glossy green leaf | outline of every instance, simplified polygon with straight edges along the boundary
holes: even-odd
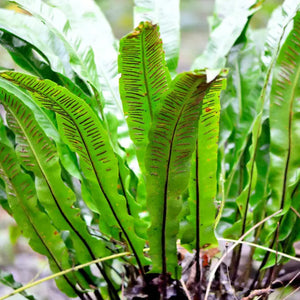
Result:
[[[274,58],[276,58],[278,53],[278,48],[281,41],[284,40],[287,25],[291,22],[291,20],[295,15],[297,11],[300,7],[300,0],[285,0],[282,5],[279,6],[272,14],[267,26],[267,34],[266,41],[262,58],[263,67],[267,68],[274,63]]]
[[[159,24],[160,29],[161,37],[163,41],[163,46],[165,53],[168,69],[169,67],[170,72],[175,72],[177,67],[179,54],[180,30],[180,14],[179,7],[180,1],[178,0],[163,1],[153,0],[135,0],[134,13],[134,24],[136,28],[141,22],[146,21],[151,22],[154,24]]]
[[[127,213],[134,217],[135,230],[140,237],[146,240],[147,238],[147,224],[140,216],[142,209],[141,204],[136,201],[136,195],[137,189],[138,179],[132,170],[129,169],[126,163],[122,158],[118,156],[119,164],[119,193],[125,197],[126,203]],[[136,183],[132,183],[133,180]]]
[[[270,141],[270,131],[268,119],[262,124],[261,131],[259,138],[257,135],[259,131],[253,133],[254,139],[254,144],[256,143],[255,138],[259,140],[256,145],[256,149],[250,149],[256,151],[249,154],[255,156],[255,161],[257,173],[256,180],[256,184],[253,192],[250,197],[249,202],[250,205],[253,209],[253,223],[255,224],[264,218],[266,201],[268,197],[269,191],[268,183],[266,180],[267,176],[268,178],[270,159],[269,153]],[[251,173],[248,180],[251,181]],[[257,130],[257,126],[253,128]]]
[[[25,70],[37,76],[44,78],[48,78],[54,81],[59,81],[58,77],[49,67],[47,59],[42,52],[22,39],[18,37],[3,29],[0,29],[0,42],[3,47],[8,51],[18,66],[22,67]],[[38,60],[36,53],[37,53],[41,56],[43,60]]]
[[[119,94],[117,70],[117,52],[115,48],[115,41],[108,23],[98,6],[92,2],[88,6],[78,0],[74,0],[72,4],[68,1],[62,1],[50,0],[46,2],[42,2],[38,0],[19,0],[15,1],[40,20],[46,24],[49,29],[63,44],[69,56],[69,62],[73,70],[83,79],[88,82],[96,89],[95,92],[99,98],[101,116],[105,120],[105,115],[109,113],[113,114],[120,124],[119,136],[123,131],[129,132],[122,112],[122,106]],[[120,139],[119,142],[124,146],[128,146],[129,142],[128,139]],[[101,39],[95,39],[94,36],[101,36]],[[109,128],[110,123],[106,122],[106,128]],[[118,146],[114,144],[115,150],[118,150]]]
[[[189,185],[189,197],[190,215],[188,219],[192,225],[190,229],[195,233],[193,242],[194,248],[198,248],[205,246],[217,246],[217,241],[214,232],[214,227],[216,212],[216,207],[215,202],[217,187],[217,159],[218,145],[219,129],[220,107],[220,93],[225,87],[225,83],[224,79],[220,78],[211,85],[207,91],[203,100],[201,113],[199,121],[198,134],[196,145],[196,150],[193,156],[191,179]]]
[[[146,170],[147,204],[151,221],[151,226],[149,230],[150,254],[153,261],[153,267],[152,272],[156,272],[165,274],[170,273],[173,278],[179,277],[179,270],[177,260],[176,240],[179,227],[178,215],[181,209],[182,202],[181,195],[187,188],[189,178],[191,157],[195,148],[199,117],[204,96],[211,83],[206,82],[206,76],[205,72],[186,72],[177,76],[171,84],[170,90],[166,94],[159,107],[149,134],[149,144],[146,153]]]
[[[0,93],[0,101],[4,106],[7,112],[7,119],[9,126],[14,132],[16,136],[16,152],[25,169],[32,171],[35,175],[35,182],[38,197],[40,202],[59,231],[69,231],[70,236],[79,262],[82,263],[95,259],[100,256],[104,256],[108,253],[105,249],[104,245],[98,240],[90,235],[87,230],[86,225],[81,218],[79,210],[74,208],[75,196],[73,192],[65,185],[61,178],[61,169],[58,160],[57,151],[53,143],[43,131],[35,119],[33,114],[29,108],[18,98],[2,89]]]
[[[36,104],[29,94],[19,88],[13,84],[0,78],[0,87],[10,93],[15,95],[17,98],[21,99],[24,104],[34,113],[34,116],[42,130],[46,133],[49,138],[54,140],[57,146],[61,162],[67,171],[73,176],[80,179],[81,177],[80,173],[79,173],[77,161],[74,161],[74,157],[67,146],[63,142],[55,126],[56,121],[52,117],[50,114],[47,114],[48,111],[44,110]]]
[[[262,122],[269,116],[264,111],[264,107],[266,106],[270,91],[269,87],[269,83],[274,65],[280,49],[280,44],[286,35],[287,27],[299,7],[300,1],[287,0],[274,11],[268,23],[266,40],[261,59],[263,65],[264,83],[260,95],[258,106],[259,113],[257,117]],[[268,192],[268,181],[265,179],[268,177],[269,167],[269,153],[270,135],[269,122],[265,122],[262,126],[261,135],[259,134],[260,128],[256,126],[256,131],[252,130],[253,138],[253,143],[257,143],[254,138],[259,139],[258,146],[255,151],[253,151],[251,155],[256,161],[256,166],[258,174],[257,183],[253,194],[250,199],[250,204],[255,208],[254,213],[255,223],[259,222],[265,212],[265,202]]]
[[[299,88],[300,68],[299,53],[300,49],[299,44],[300,16],[299,12],[295,15],[293,28],[290,32],[281,48],[275,63],[270,98],[270,133],[271,137],[270,146],[270,170],[268,178],[268,182],[271,190],[271,194],[266,205],[266,215],[283,208],[283,213],[277,218],[266,223],[261,234],[263,242],[267,242],[273,247],[276,238],[277,224],[279,223],[280,240],[282,240],[290,234],[295,235],[285,228],[287,220],[290,217],[287,214],[291,204],[293,193],[299,184],[299,151],[300,125]],[[265,254],[262,266],[272,266],[275,262],[274,257],[268,258],[269,254]]]
[[[64,14],[54,7],[52,7],[45,3],[37,0],[19,0],[21,1],[16,1],[20,6],[31,13],[38,20],[34,21],[38,24],[44,23],[46,26],[46,31],[48,30],[52,36],[54,35],[56,40],[59,40],[63,45],[63,47],[68,54],[69,62],[72,67],[83,79],[87,79],[97,88],[99,88],[99,82],[97,76],[96,68],[94,60],[94,54],[91,48],[89,49],[83,46],[81,41],[77,35],[72,31],[68,22]],[[40,32],[37,36],[42,34]]]
[[[299,169],[300,133],[300,104],[299,100],[300,94],[300,48],[299,44],[300,24],[300,14],[299,11],[294,19],[294,26],[287,38],[280,51],[275,67],[272,85],[270,103],[270,124],[271,132],[270,155],[271,155],[270,166],[269,183],[272,191],[270,200],[268,203],[268,209],[269,213],[277,210],[281,208],[286,209],[289,207],[290,203],[291,192],[300,179]]]
[[[254,0],[241,1],[237,0],[225,1],[227,2],[220,1],[216,1],[215,10],[216,14],[215,15],[214,25],[206,47],[203,54],[198,57],[194,62],[191,69],[197,69],[206,68],[217,69],[225,67],[226,61],[226,57],[246,26],[248,25],[249,19],[257,10],[261,5],[260,1]]]
[[[153,25],[148,22],[140,24],[134,31],[123,38],[120,43],[119,70],[121,74],[120,83],[120,92],[123,104],[124,113],[128,124],[130,136],[137,148],[137,153],[140,165],[143,170],[144,166],[144,159],[146,147],[148,143],[148,134],[154,117],[155,111],[163,94],[168,88],[171,79],[164,58],[164,54],[162,46],[162,42],[159,35],[159,29],[157,25]]]
[[[227,106],[224,112],[226,114],[228,110],[231,110],[230,115],[234,112],[234,116],[230,119],[233,123],[231,136],[228,140],[230,147],[229,152],[230,160],[230,168],[227,176],[227,180],[225,189],[227,196],[231,187],[231,183],[243,156],[254,124],[257,113],[257,100],[260,94],[262,82],[261,77],[261,72],[259,64],[259,58],[254,44],[250,37],[249,37],[246,43],[239,49],[240,45],[236,50],[241,50],[233,54],[231,64],[228,66],[233,69],[230,73],[231,80],[230,78],[228,85],[229,88],[224,95],[224,102]]]
[[[269,82],[272,75],[272,71],[280,48],[280,44],[284,38],[287,26],[294,14],[297,6],[296,2],[289,1],[285,1],[285,3],[275,11],[269,23],[266,41],[262,56],[262,68],[263,84],[260,86],[259,81],[256,88],[260,88],[260,94],[258,98],[257,107],[257,116],[253,121],[253,125],[251,129],[251,145],[249,149],[249,156],[246,161],[247,172],[240,177],[240,183],[243,178],[243,183],[242,190],[236,201],[242,216],[242,220],[239,235],[243,234],[246,230],[248,225],[255,224],[264,218],[268,208],[267,201],[269,191],[268,190],[269,184],[267,180],[269,172],[269,128],[268,124],[262,125],[265,119],[268,118],[268,110],[265,109],[269,95]],[[261,232],[259,227],[255,234],[256,241],[261,242],[267,239],[269,244],[268,230]],[[237,167],[238,162],[235,159]],[[230,181],[233,177],[232,173],[231,176]]]
[[[111,112],[115,114],[119,119],[123,119],[122,108],[118,85],[118,71],[117,60],[118,54],[116,45],[116,41],[109,23],[99,7],[91,0],[88,5],[80,0],[72,0],[72,2],[64,0],[47,0],[46,2],[49,6],[45,7],[50,13],[45,15],[45,11],[35,11],[38,15],[44,18],[50,30],[57,29],[57,35],[61,37],[64,36],[80,57],[84,48],[92,50],[95,67],[98,78],[91,82],[103,95],[105,100],[102,104],[106,113]],[[31,2],[26,1],[26,5],[32,6]],[[55,22],[60,22],[60,24],[54,23]],[[99,86],[96,82],[99,81]],[[80,46],[78,46],[80,40]]]
[[[6,129],[7,129],[3,122],[2,117],[1,115],[0,117],[0,141],[2,144],[6,144],[7,146],[11,146],[11,144],[7,136],[7,134]]]
[[[0,28],[10,33],[16,37],[11,40],[15,49],[10,49],[14,51],[25,46],[22,41],[18,43],[18,37],[20,39],[33,46],[35,50],[45,59],[45,63],[49,61],[52,70],[59,72],[71,78],[73,77],[73,72],[69,62],[69,58],[65,47],[61,40],[51,32],[45,25],[45,24],[31,16],[14,12],[6,9],[0,9]],[[22,55],[21,51],[18,52]]]
[[[300,184],[298,184],[295,188],[291,196],[292,200],[291,204],[294,211],[291,208],[288,213],[283,220],[280,230],[280,239],[285,241],[281,244],[285,252],[290,254],[293,255],[295,254],[295,249],[294,244],[300,240],[300,234],[298,229],[300,224],[299,211],[300,213]],[[298,215],[294,212],[298,212]],[[283,239],[286,238],[286,240]]]
[[[144,246],[144,241],[136,236],[133,224],[133,217],[127,214],[125,199],[118,192],[117,188],[119,175],[118,168],[118,162],[109,141],[107,133],[99,120],[90,107],[82,100],[65,89],[48,80],[40,80],[35,77],[15,72],[4,72],[0,76],[21,86],[32,92],[39,103],[44,107],[53,110],[57,115],[58,125],[63,138],[72,150],[78,153],[80,158],[81,167],[85,176],[90,182],[89,188],[94,198],[94,204],[98,211],[102,215],[101,219],[107,224],[106,229],[113,233],[116,229],[121,231],[124,235],[139,264],[144,259],[142,250]]]
[[[60,236],[55,228],[51,225],[50,220],[47,215],[41,212],[38,207],[33,183],[29,175],[22,173],[16,157],[11,148],[1,143],[0,146],[0,176],[5,181],[7,194],[10,207],[16,221],[22,229],[23,234],[30,239],[30,246],[36,251],[48,257],[52,270],[56,272],[66,268],[70,268],[68,252]],[[67,276],[57,278],[57,283],[60,289],[73,298],[78,292],[75,287],[74,276]]]
[[[261,134],[261,124],[267,116],[264,111],[264,107],[266,103],[266,99],[269,94],[268,87],[275,61],[279,51],[280,44],[285,34],[287,25],[293,16],[298,5],[293,1],[288,0],[274,12],[268,26],[267,38],[262,56],[264,81],[263,85],[261,89],[257,108],[258,114],[253,124],[252,133],[252,145],[250,149],[250,158],[247,165],[248,171],[248,181],[243,191],[237,200],[238,204],[242,206],[241,213],[247,212],[249,202],[250,200],[250,204],[261,206],[261,202],[266,198],[267,192],[267,182],[265,179],[268,174],[268,164],[262,162],[255,164],[255,160],[259,159],[260,151],[264,151],[259,148],[258,140]],[[258,209],[256,211],[258,215],[254,214],[258,222],[261,218],[263,211]],[[264,174],[256,184],[256,168],[258,168],[258,172]],[[269,128],[265,126],[263,135],[265,135]],[[251,193],[254,188],[255,192],[252,196]]]

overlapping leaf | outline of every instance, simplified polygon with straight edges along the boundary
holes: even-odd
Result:
[[[35,119],[30,109],[18,98],[2,89],[0,93],[0,101],[4,106],[7,112],[7,119],[9,126],[14,132],[16,136],[16,151],[24,167],[35,174],[37,194],[41,203],[59,231],[69,231],[77,256],[78,261],[83,263],[100,256],[107,254],[103,243],[92,237],[88,232],[84,222],[80,217],[79,209],[72,208],[75,201],[75,196],[71,190],[65,185],[61,178],[61,169],[58,160],[57,150],[52,142],[43,131]]]
[[[189,219],[195,238],[193,242],[194,248],[201,249],[199,247],[216,245],[217,243],[214,232],[214,227],[216,211],[216,207],[215,203],[217,184],[217,155],[219,131],[220,105],[219,99],[221,91],[225,88],[224,79],[217,79],[207,91],[202,103],[202,110],[199,121],[198,135],[196,143],[196,149],[193,157],[191,178],[189,185],[189,198],[190,214]]]
[[[267,117],[264,112],[264,107],[269,94],[268,89],[270,79],[272,75],[272,71],[280,48],[280,44],[285,34],[287,25],[293,17],[299,4],[293,1],[288,0],[275,11],[268,26],[268,31],[267,38],[262,56],[262,60],[264,64],[263,73],[264,77],[264,81],[260,91],[259,100],[257,104],[257,116],[254,121],[252,129],[252,145],[249,150],[250,158],[247,165],[248,179],[244,188],[241,194],[237,200],[237,203],[242,207],[241,212],[243,215],[247,216],[248,203],[261,206],[261,203],[266,196],[267,192],[267,182],[265,179],[268,173],[268,166],[264,163],[260,163],[256,165],[255,160],[260,159],[266,160],[259,156],[261,152],[265,152],[264,148],[268,145],[260,145],[263,149],[258,148],[259,139],[261,134],[261,125],[264,120]],[[256,186],[256,168],[258,168],[258,172],[266,175],[261,177]],[[257,214],[256,219],[258,221],[262,215],[262,210],[256,210]],[[264,130],[269,130],[267,125]],[[254,191],[253,195],[250,194]],[[266,152],[264,155],[268,155]]]
[[[122,113],[122,107],[118,87],[117,64],[117,52],[115,48],[116,43],[109,25],[103,14],[98,7],[92,2],[88,5],[83,4],[81,1],[77,0],[72,1],[72,5],[69,1],[61,1],[51,0],[46,3],[38,0],[18,0],[16,2],[48,26],[50,32],[56,36],[63,44],[68,54],[70,64],[73,70],[83,79],[88,82],[93,86],[101,104],[100,109],[103,118],[106,119],[105,115],[109,114],[115,117],[120,123],[119,135],[121,144],[126,147],[129,143],[128,138],[121,138],[128,129]],[[101,39],[93,38],[101,35]],[[106,126],[108,129],[110,124],[106,122]],[[117,145],[113,145],[117,149]]]
[[[176,251],[176,239],[179,225],[178,216],[182,206],[181,195],[187,187],[189,178],[191,156],[195,148],[199,117],[201,109],[203,97],[210,84],[206,82],[206,76],[204,72],[193,73],[188,71],[177,76],[172,83],[170,88],[157,111],[149,136],[149,143],[146,154],[146,167],[147,203],[151,221],[151,226],[149,230],[149,239],[153,263],[153,267],[152,271],[165,274],[168,272],[175,278],[179,276]]]
[[[159,36],[159,27],[148,22],[142,23],[133,32],[123,38],[120,43],[119,70],[121,74],[120,83],[120,92],[123,104],[124,115],[127,116],[127,122],[129,127],[130,137],[136,146],[140,165],[143,169],[145,150],[148,143],[148,133],[154,117],[155,110],[163,94],[168,88],[169,83],[171,79],[164,58],[164,54],[162,46],[162,42]]]
[[[226,188],[226,195],[229,194],[233,179],[244,154],[253,127],[257,112],[258,99],[261,91],[262,80],[258,54],[256,50],[255,45],[250,35],[244,44],[235,47],[229,57],[229,61],[228,65],[230,69],[228,83],[228,88],[224,94],[221,118],[222,130],[220,138],[222,145],[226,140],[229,146],[227,152],[226,159],[230,164],[227,177]],[[230,125],[226,124],[227,120]],[[252,64],[248,63],[252,60]],[[244,188],[241,185],[240,189]]]
[[[1,88],[21,99],[24,104],[33,112],[34,116],[42,130],[46,133],[47,136],[55,142],[59,153],[60,159],[65,169],[73,176],[80,179],[81,177],[78,168],[77,160],[74,162],[74,157],[67,146],[63,143],[55,125],[56,122],[53,117],[53,112],[52,114],[38,106],[26,91],[21,90],[16,86],[10,82],[3,80],[5,79],[0,78],[0,88]],[[82,95],[79,93],[81,97]]]
[[[0,143],[0,174],[6,185],[6,191],[10,207],[13,213],[15,219],[22,229],[23,234],[30,239],[30,244],[34,250],[48,257],[52,269],[55,273],[66,268],[70,268],[68,252],[60,236],[52,225],[48,216],[40,211],[38,207],[34,186],[32,180],[29,175],[22,173],[12,148]],[[76,296],[79,292],[76,290],[73,276],[65,276],[57,279],[58,286],[68,295],[72,297]]]
[[[266,41],[263,54],[262,59],[263,64],[266,69],[265,71],[274,63],[274,59],[278,56],[278,49],[280,42],[284,39],[287,25],[289,24],[291,20],[295,15],[297,11],[300,7],[300,0],[285,0],[282,5],[281,5],[273,12],[271,17],[268,23],[267,30],[267,34]]]
[[[241,1],[235,0],[231,0],[230,2],[216,1],[215,10],[216,12],[212,30],[209,40],[204,53],[195,60],[192,66],[192,69],[211,68],[213,69],[225,67],[227,55],[237,40],[248,23],[250,18],[261,5],[260,1],[254,0]]]
[[[294,26],[281,48],[277,59],[275,62],[273,79],[270,97],[270,132],[271,136],[270,147],[270,170],[268,175],[268,181],[271,191],[271,196],[266,205],[266,213],[269,214],[280,209],[285,209],[280,217],[265,224],[264,229],[261,233],[262,241],[269,243],[272,248],[276,237],[276,231],[277,225],[279,222],[279,240],[283,240],[290,235],[294,237],[292,240],[298,235],[286,228],[289,217],[287,213],[290,207],[292,198],[299,183],[299,143],[300,137],[299,133],[300,123],[299,118],[300,114],[299,99],[299,88],[300,68],[299,53],[300,49],[299,44],[300,16],[299,11],[294,19]],[[267,262],[269,256],[268,252],[264,257],[262,268],[267,263],[267,267],[275,264],[275,257]]]
[[[276,62],[272,86],[270,104],[270,118],[271,136],[270,151],[271,159],[269,181],[272,190],[271,199],[268,204],[269,213],[282,208],[286,209],[290,206],[291,193],[300,178],[299,170],[300,132],[300,103],[299,99],[300,95],[300,48],[299,44],[300,24],[300,14],[299,11],[294,19],[294,26],[282,47]]]
[[[127,214],[125,199],[118,192],[117,187],[119,175],[118,170],[118,162],[109,141],[107,133],[99,120],[88,105],[84,101],[72,94],[67,90],[48,80],[40,80],[32,76],[19,73],[9,72],[1,73],[2,77],[19,85],[30,91],[41,105],[56,112],[57,116],[58,125],[63,138],[73,151],[76,151],[80,157],[81,167],[85,176],[90,182],[90,190],[94,198],[94,204],[98,211],[102,215],[101,219],[107,224],[106,228],[110,234],[120,229],[135,255],[138,262],[144,259],[142,251],[144,245],[144,241],[138,238],[135,233],[133,223],[133,218]]]
[[[175,72],[177,67],[179,54],[180,30],[180,21],[179,0],[162,1],[152,0],[135,0],[134,13],[134,25],[137,26],[144,21],[152,22],[154,24],[159,24],[160,27],[161,37],[163,41],[163,47],[165,51],[166,55],[167,66],[171,72]]]
[[[123,117],[122,113],[121,104],[118,87],[117,64],[117,57],[116,40],[114,36],[110,25],[105,16],[97,5],[91,1],[88,5],[79,0],[68,1],[54,0],[47,0],[49,12],[59,15],[61,24],[53,23],[58,20],[57,16],[44,13],[40,16],[44,17],[50,29],[52,23],[54,29],[58,30],[58,36],[62,36],[68,37],[68,41],[73,46],[72,42],[76,36],[81,42],[81,49],[90,47],[93,52],[94,60],[99,82],[98,86],[95,81],[91,83],[103,94],[105,101],[102,103],[105,111],[113,113],[121,119]],[[82,54],[74,47],[79,56]]]
[[[6,9],[0,9],[0,28],[13,35],[20,38],[27,43],[34,46],[38,51],[39,54],[50,63],[52,70],[59,72],[71,78],[73,72],[70,65],[66,49],[62,41],[51,32],[43,23],[31,16],[14,12]],[[26,45],[23,44],[15,39],[14,47],[18,48]],[[35,39],[38,35],[39,39]]]
[[[14,289],[18,289],[18,288],[22,287],[22,284],[16,281],[15,280],[13,275],[2,270],[0,270],[0,281],[1,283]],[[31,300],[35,300],[36,298],[33,296],[28,294],[24,291],[20,293],[24,298]]]

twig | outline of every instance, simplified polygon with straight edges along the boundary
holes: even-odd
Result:
[[[292,282],[300,275],[300,271],[298,272],[297,273],[294,277],[293,275],[293,278],[284,286],[286,287],[290,285],[291,285]]]
[[[248,245],[254,247],[259,248],[263,250],[271,252],[276,254],[277,253],[282,256],[295,261],[300,262],[300,258],[294,257],[290,255],[284,253],[267,247],[256,244],[250,242],[237,240],[232,239],[218,238],[218,240],[222,241],[226,241],[236,243],[240,243]]]
[[[211,273],[209,277],[209,279],[205,295],[204,300],[208,300],[208,298],[211,286],[217,270],[226,257],[228,253],[230,253],[239,243],[241,241],[255,229],[268,220],[282,212],[282,209],[280,209],[280,210],[267,217],[259,222],[251,228],[239,238],[239,240],[235,242],[234,243],[228,250],[228,252],[226,252],[216,264]]]
[[[292,282],[300,275],[300,271],[295,274],[297,275],[294,275],[290,281],[283,287],[286,288],[290,285],[291,285]],[[283,288],[280,294],[281,299],[284,293],[284,289]]]
[[[180,278],[180,282],[185,293],[188,299],[188,300],[192,300],[192,298],[191,298],[188,290],[183,280],[181,279]]]
[[[237,296],[236,296],[234,287],[232,286],[230,277],[228,265],[226,263],[226,275],[229,286],[230,286],[230,290],[233,291],[232,297],[233,296],[235,300],[238,300]],[[229,251],[228,250],[228,243],[226,243],[225,248],[225,252]]]
[[[32,287],[47,281],[63,275],[67,274],[71,272],[77,271],[90,265],[99,263],[100,262],[117,258],[124,256],[132,255],[132,253],[130,252],[124,252],[112,255],[102,258],[97,259],[68,269],[51,275],[26,285],[13,291],[13,292],[4,296],[0,297],[0,300],[3,300],[9,298],[9,297],[21,292]],[[149,251],[149,247],[143,250],[145,252]]]
[[[249,296],[241,298],[243,299],[241,300],[250,300],[255,298],[256,297],[267,296],[273,292],[274,290],[269,287],[266,288],[252,291]]]
[[[300,215],[298,211],[294,208],[291,206],[290,208],[296,215],[300,220]]]
[[[283,299],[283,300],[287,300],[288,298],[289,297],[294,294],[300,290],[300,287],[297,288]]]

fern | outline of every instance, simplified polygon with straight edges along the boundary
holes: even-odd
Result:
[[[189,72],[178,75],[173,81],[169,91],[166,94],[161,103],[149,134],[149,143],[146,154],[146,165],[147,201],[151,219],[151,226],[149,230],[150,252],[153,263],[153,267],[152,271],[165,274],[168,272],[177,279],[179,275],[176,252],[176,236],[178,232],[179,222],[177,218],[180,211],[182,203],[180,197],[187,187],[190,168],[191,157],[195,147],[197,134],[198,122],[203,99],[206,91],[210,84],[206,82],[206,77],[205,73],[196,73]]]
[[[137,148],[137,153],[141,167],[144,168],[144,162],[145,150],[148,143],[148,135],[155,113],[156,109],[163,94],[167,91],[171,78],[164,59],[164,54],[161,41],[159,35],[158,26],[147,22],[140,24],[134,31],[122,39],[120,43],[119,70],[121,74],[120,83],[120,92],[123,103],[124,112],[130,131],[130,136]]]
[[[47,80],[42,81],[32,76],[19,73],[6,72],[1,74],[2,77],[15,83],[31,91],[40,104],[56,113],[59,128],[63,138],[73,151],[76,151],[80,157],[81,167],[85,176],[89,181],[89,187],[91,192],[94,197],[94,204],[98,211],[103,216],[100,220],[106,222],[104,233],[108,230],[114,237],[118,238],[115,228],[120,229],[128,243],[134,254],[141,269],[143,258],[142,251],[144,244],[143,240],[137,237],[134,231],[133,218],[126,214],[126,205],[124,197],[117,193],[118,176],[117,159],[110,144],[106,131],[98,118],[84,101],[72,94],[64,88],[58,86],[52,82]]]

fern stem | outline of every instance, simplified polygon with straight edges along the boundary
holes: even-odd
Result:
[[[199,182],[198,173],[199,169],[198,144],[198,138],[196,141],[196,168],[196,217],[196,282],[198,286],[199,285],[201,276],[200,271],[201,273],[200,266],[200,206],[199,187]],[[200,286],[199,288],[199,292],[201,290]]]
[[[95,289],[94,294],[97,299],[98,300],[104,300],[104,299],[99,291],[100,290],[96,290]]]
[[[250,199],[252,186],[253,179],[254,173],[254,169],[258,143],[256,141],[255,147],[253,151],[253,156],[251,160],[252,162],[249,178],[249,185],[247,193],[247,197],[244,212],[242,227],[241,236],[245,233],[246,228],[246,224]],[[232,278],[233,283],[235,282],[240,262],[242,249],[242,244],[240,244],[238,248],[237,258],[236,263],[234,268],[234,272]],[[244,170],[244,163],[241,161],[240,165],[241,171]],[[240,182],[240,187],[241,191],[239,193],[240,195],[243,189],[243,182]],[[259,128],[257,133],[256,131],[256,136],[258,136]]]
[[[119,176],[120,184],[122,189],[123,195],[126,201],[126,205],[127,211],[129,215],[132,215],[131,212],[128,199],[125,188],[123,180],[119,171]]]
[[[243,235],[236,241],[234,243],[228,250],[221,258],[216,264],[210,274],[205,295],[204,300],[208,300],[209,295],[211,286],[216,272],[219,267],[226,257],[240,242],[254,230],[262,224],[274,217],[282,212],[281,208],[280,210],[276,212],[262,220],[252,227]]]

